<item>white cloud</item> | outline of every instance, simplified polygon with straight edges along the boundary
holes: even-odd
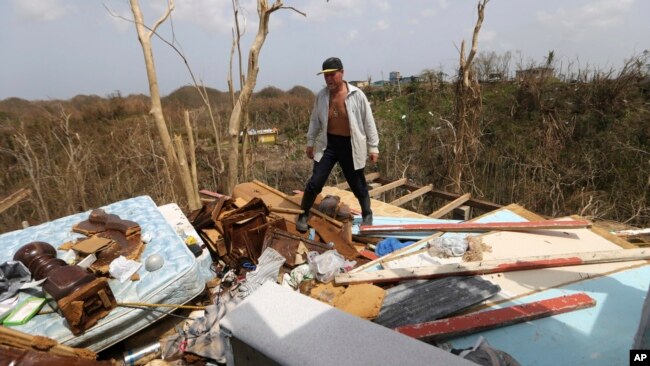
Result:
[[[481,29],[479,33],[479,42],[481,42],[490,43],[496,39],[497,32],[493,30]]]
[[[372,30],[379,31],[386,30],[390,27],[389,23],[384,20],[380,20],[376,22],[376,23],[372,28]]]
[[[362,0],[332,0],[328,1],[322,0],[307,0],[305,5],[295,4],[296,9],[305,12],[308,20],[321,22],[333,17],[341,17],[362,14],[366,6],[366,1]]]
[[[446,0],[439,0],[438,3],[440,8],[444,9],[448,8],[448,1]]]
[[[52,21],[62,18],[67,14],[74,11],[75,8],[61,0],[13,0],[12,3],[18,14],[28,19],[45,22]]]
[[[544,11],[537,12],[537,20],[544,26],[551,29],[561,31],[574,40],[580,39],[594,31],[599,30],[604,30],[624,24],[626,15],[630,10],[633,4],[634,0],[601,0],[574,8],[566,8],[562,7],[552,12]]]
[[[209,0],[177,0],[175,9],[172,15],[175,21],[191,22],[209,32],[216,32],[230,34],[234,26],[234,18],[232,9],[232,5],[230,1]],[[240,28],[249,31],[253,28],[257,21],[257,11],[254,1],[249,0],[247,1],[240,1]],[[167,2],[159,3],[159,12],[163,12]]]
[[[438,12],[437,10],[432,8],[427,8],[429,9],[424,9],[420,14],[420,16],[424,18],[436,16]]]
[[[355,40],[358,39],[359,35],[359,31],[355,29],[352,29],[348,34],[348,41],[350,42]]]
[[[390,11],[391,7],[388,1],[383,1],[379,3],[378,6],[381,12],[385,13],[389,11]]]

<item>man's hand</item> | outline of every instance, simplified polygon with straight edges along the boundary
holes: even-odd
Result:
[[[309,159],[313,159],[314,157],[314,151],[313,147],[308,146],[305,151],[307,156]]]
[[[376,163],[377,163],[379,155],[378,153],[371,153],[369,154],[370,162],[372,162],[373,164]]]

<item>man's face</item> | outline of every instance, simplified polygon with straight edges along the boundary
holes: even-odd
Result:
[[[343,81],[343,74],[344,74],[343,70],[337,70],[337,71],[325,73],[324,76],[325,81],[327,86],[329,90],[333,90],[338,88],[342,85]]]

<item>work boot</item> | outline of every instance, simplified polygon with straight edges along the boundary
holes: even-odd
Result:
[[[303,211],[302,215],[300,213],[296,222],[296,228],[298,232],[305,233],[308,229],[308,223],[309,213],[312,206],[315,200],[316,196],[315,194],[304,192],[301,203],[301,208]]]
[[[359,200],[362,212],[362,225],[372,225],[373,221],[373,214],[371,208],[371,200],[369,196],[367,196]]]
[[[298,232],[305,233],[308,229],[308,216],[305,212],[301,214],[300,213],[296,222],[296,228]]]

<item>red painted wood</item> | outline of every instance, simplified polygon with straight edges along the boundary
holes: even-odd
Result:
[[[375,253],[371,251],[367,250],[362,250],[358,252],[360,253],[359,254],[364,257],[371,260],[375,260],[379,258],[379,256]]]
[[[493,272],[501,272],[534,269],[556,267],[578,265],[584,264],[582,259],[573,257],[569,257],[567,258],[560,258],[544,260],[532,261],[520,261],[508,263],[499,264]]]
[[[591,227],[591,221],[585,220],[570,220],[566,221],[546,220],[541,221],[519,222],[474,223],[472,222],[429,224],[413,224],[391,225],[364,225],[360,226],[360,230],[361,234],[369,234],[383,232],[402,232],[409,231],[413,232],[422,231],[439,231],[470,232],[481,231],[504,230],[528,230],[551,229],[561,229]]]
[[[398,327],[394,330],[417,339],[431,340],[454,337],[532,320],[595,306],[596,301],[585,293],[578,293],[570,295],[557,297],[540,301],[498,309],[485,311],[423,323]]]

